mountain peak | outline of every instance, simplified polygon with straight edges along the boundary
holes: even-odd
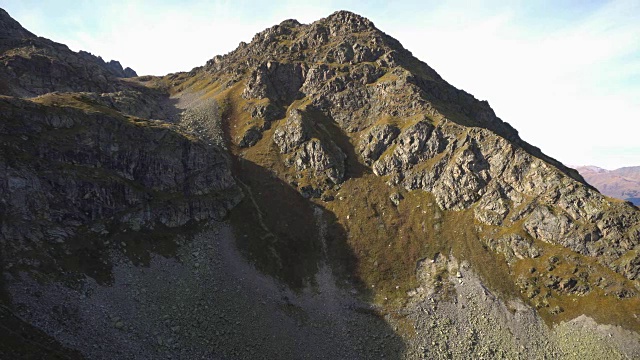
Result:
[[[237,69],[253,69],[269,62],[304,63],[310,66],[314,64],[324,64],[332,66],[352,65],[366,63],[389,68],[399,66],[412,69],[433,80],[440,81],[440,77],[424,63],[418,63],[409,51],[404,48],[400,42],[376,28],[373,22],[363,16],[347,11],[338,11],[326,17],[309,24],[304,24],[292,19],[285,20],[256,34],[249,44],[242,42],[237,49],[224,56],[217,56],[208,62],[205,69],[215,71],[232,66]]]
[[[340,10],[335,12],[323,20],[330,24],[335,24],[343,26],[347,26],[351,31],[358,32],[376,29],[374,23],[368,19],[362,16],[352,12],[344,10]]]
[[[581,166],[575,167],[576,169],[582,173],[587,171],[595,173],[605,173],[610,172],[609,170],[592,165],[584,165],[586,166]]]
[[[297,20],[295,19],[288,19],[283,21],[277,26],[279,26],[293,28],[303,25]]]

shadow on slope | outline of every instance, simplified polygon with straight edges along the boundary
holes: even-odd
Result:
[[[55,360],[62,359],[74,360],[83,358],[78,352],[70,350],[64,347],[58,342],[43,332],[14,315],[13,311],[10,307],[11,304],[9,295],[6,288],[4,273],[0,273],[0,358],[5,359],[43,359],[43,358]],[[0,269],[4,269],[5,263],[1,248],[0,251]]]
[[[368,302],[373,301],[373,295],[357,275],[358,260],[346,240],[348,235],[333,213],[304,198],[288,184],[282,181],[269,170],[250,161],[236,157],[234,171],[245,193],[243,201],[231,211],[230,218],[239,250],[258,270],[279,280],[297,293],[316,292],[336,303],[352,302],[349,309],[354,319],[369,319],[370,328],[357,329],[359,333],[349,331],[339,334],[337,339],[325,339],[329,341],[338,341],[348,347],[360,343],[368,349],[361,349],[361,354],[371,354],[381,350],[380,356],[386,358],[401,358],[405,348],[402,338],[390,326],[376,309],[351,298],[348,291],[352,288],[351,294],[360,294],[359,298]],[[295,307],[291,316],[304,316],[308,309]],[[336,283],[327,286],[327,281]],[[327,276],[327,269],[332,276]]]
[[[260,270],[282,281],[295,290],[300,290],[309,285],[313,285],[315,277],[325,260],[330,263],[336,274],[343,280],[348,280],[359,289],[363,289],[362,282],[352,275],[357,267],[357,259],[346,242],[347,235],[345,230],[337,221],[334,214],[314,204],[289,185],[281,180],[270,171],[248,160],[236,157],[234,167],[235,173],[245,192],[245,197],[241,203],[231,211],[230,220],[237,233],[238,246],[244,255]],[[326,254],[334,255],[327,258]]]

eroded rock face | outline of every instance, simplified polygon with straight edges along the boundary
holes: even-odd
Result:
[[[443,136],[442,133],[427,121],[420,121],[404,130],[397,139],[397,145],[392,153],[380,159],[373,164],[374,173],[381,176],[400,172],[412,167],[419,162],[435,157],[439,153],[443,152],[448,142]]]
[[[526,239],[518,235],[513,234],[493,239],[487,239],[485,240],[488,246],[494,251],[503,255],[508,263],[512,265],[518,260],[526,258],[535,258],[541,255],[541,252],[531,239]]]
[[[637,270],[630,270],[632,262],[627,262],[624,267],[617,266],[616,259],[639,246],[639,239],[635,232],[623,229],[636,229],[639,219],[637,212],[631,206],[621,203],[612,203],[589,187],[565,175],[558,169],[537,158],[505,139],[484,129],[467,130],[450,122],[443,122],[435,126],[425,121],[420,121],[402,131],[398,137],[391,141],[383,142],[386,154],[372,163],[373,172],[380,176],[390,176],[390,181],[409,190],[422,189],[433,193],[439,206],[447,210],[460,210],[473,207],[476,219],[484,224],[496,226],[510,225],[523,219],[522,228],[533,238],[564,246],[584,255],[595,256],[607,266],[620,270],[630,279],[637,279]],[[621,244],[614,250],[607,245],[617,242]],[[614,222],[611,217],[612,212],[620,214]],[[368,132],[364,139],[370,139]],[[364,161],[370,163],[369,156]],[[374,127],[371,132],[379,131]]]
[[[0,133],[9,139],[2,146],[3,154],[0,158],[0,201],[4,204],[0,210],[3,255],[21,258],[16,252],[31,248],[47,252],[47,243],[62,244],[79,236],[98,236],[107,234],[110,228],[117,227],[134,231],[154,229],[158,226],[173,228],[204,219],[222,219],[241,197],[230,171],[227,157],[218,148],[195,141],[178,132],[176,128],[157,122],[128,119],[121,115],[89,114],[77,109],[40,105],[29,101],[6,97],[0,103],[2,111]]]
[[[275,120],[282,118],[285,114],[283,108],[277,106],[270,102],[264,104],[257,104],[247,109],[246,110],[250,113],[252,118],[262,118],[268,123]]]
[[[294,155],[290,158],[289,162],[294,164],[298,171],[302,171],[306,169],[311,169],[316,176],[325,176],[334,184],[338,184],[344,180],[344,161],[346,156],[337,146],[325,145],[318,139],[312,139],[304,144],[302,147],[295,151]]]
[[[369,165],[370,165],[379,158],[382,154],[392,143],[401,131],[395,126],[387,124],[372,127],[361,140],[358,149],[364,161]]]
[[[569,218],[563,214],[557,215],[552,212],[548,207],[542,206],[538,206],[529,216],[523,225],[526,231],[533,236],[541,240],[549,242],[558,242],[566,236],[570,231],[571,224]]]
[[[301,98],[300,88],[302,85],[306,71],[306,67],[300,64],[281,63],[269,61],[257,67],[252,73],[249,81],[246,86],[242,96],[249,99],[259,99],[268,98],[280,104],[288,104],[297,99]]]
[[[474,215],[477,220],[488,225],[500,226],[510,210],[510,201],[507,196],[498,191],[489,191],[489,193],[480,200],[476,205],[474,209]]]
[[[323,139],[316,138],[312,138],[312,134],[319,134],[318,130],[314,129],[313,120],[308,117],[304,112],[294,108],[284,124],[275,130],[274,135],[274,141],[279,147],[281,153],[290,155],[285,159],[285,164],[290,167],[294,166],[297,171],[311,170],[316,178],[325,179],[334,184],[340,184],[344,179],[346,154],[332,141],[327,137],[317,136]]]
[[[274,133],[274,141],[279,147],[281,153],[286,154],[290,153],[297,147],[310,139],[310,133],[309,124],[303,122],[301,110],[293,109],[284,125],[276,129]]]

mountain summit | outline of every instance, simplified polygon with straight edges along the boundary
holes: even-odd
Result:
[[[640,357],[640,212],[631,204],[606,197],[587,184],[580,175],[519,138],[517,131],[497,116],[488,104],[453,86],[363,16],[341,10],[308,26],[290,19],[256,34],[251,41],[188,72],[128,78],[120,66],[32,35],[11,20],[3,20],[2,86],[0,126],[0,202],[3,315],[20,331],[7,334],[0,354],[15,357],[58,354],[74,358],[383,358],[541,358],[611,356]],[[33,350],[31,342],[47,345]]]

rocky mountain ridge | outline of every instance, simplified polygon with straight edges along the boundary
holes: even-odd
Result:
[[[121,64],[117,61],[106,62],[101,58],[84,51],[76,52],[70,50],[66,45],[60,44],[44,38],[38,37],[25,29],[4,10],[0,8],[0,63],[2,64],[0,76],[0,94],[20,96],[22,97],[40,95],[55,91],[81,91],[112,92],[121,88],[116,78],[125,78],[137,76],[136,72],[130,68],[123,69]]]
[[[547,242],[559,244],[584,255],[597,256],[600,262],[620,272],[633,281],[637,276],[638,266],[617,264],[620,257],[632,256],[637,263],[638,230],[640,219],[634,208],[608,200],[588,185],[576,172],[543,155],[518,138],[516,131],[496,117],[486,102],[482,102],[444,82],[432,69],[411,56],[398,42],[376,29],[370,21],[351,13],[339,12],[308,26],[288,21],[257,34],[250,43],[223,57],[216,58],[194,74],[196,78],[205,75],[227,87],[243,81],[239,74],[244,71],[247,75],[241,95],[251,119],[239,124],[238,146],[252,146],[260,136],[260,132],[270,128],[274,119],[287,117],[287,123],[275,130],[274,140],[285,155],[299,148],[286,162],[300,172],[310,168],[309,181],[320,186],[320,193],[330,184],[341,184],[346,149],[337,149],[332,139],[324,139],[320,128],[313,137],[308,129],[314,126],[313,113],[333,122],[363,149],[361,156],[377,176],[389,176],[389,181],[408,190],[421,189],[433,193],[440,208],[444,210],[474,209],[476,220],[487,225],[508,226],[519,223],[531,237]],[[625,222],[617,224],[608,217],[610,210],[624,213]],[[628,241],[622,248],[608,246],[621,241],[626,234]]]
[[[25,355],[29,335],[46,344],[58,342],[91,358],[156,356],[230,358],[256,357],[253,347],[263,348],[261,357],[361,358],[459,358],[469,355],[497,358],[581,357],[606,353],[620,358],[640,356],[640,214],[637,208],[597,193],[580,175],[520,139],[515,129],[497,117],[488,104],[451,85],[368,19],[341,10],[308,26],[291,19],[256,34],[252,41],[189,72],[124,79],[125,68],[34,36],[0,11],[3,53],[0,137],[3,150],[0,200],[3,204],[0,257],[9,318],[27,330],[10,336],[13,345],[0,354]],[[273,316],[282,327],[259,326]],[[42,56],[55,65],[41,69]],[[275,344],[259,342],[274,336]],[[60,308],[70,315],[57,317]]]

